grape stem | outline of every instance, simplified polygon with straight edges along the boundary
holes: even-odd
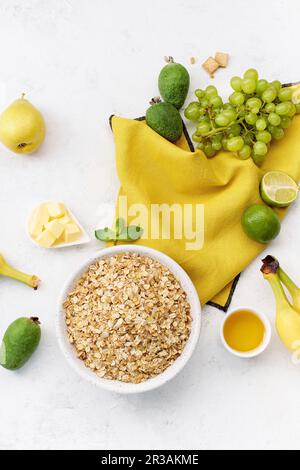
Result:
[[[210,107],[209,109],[208,107],[208,112],[212,127],[213,131],[215,128],[213,122],[211,111]]]
[[[206,133],[201,135],[201,136],[205,138],[205,137],[209,137],[225,130],[226,130],[231,127],[232,123],[230,124],[222,127],[214,128],[210,131]],[[238,120],[235,122],[238,123],[242,122],[243,119],[242,118]]]

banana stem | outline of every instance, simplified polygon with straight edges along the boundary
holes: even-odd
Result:
[[[279,277],[280,279],[287,288],[293,297],[296,293],[296,295],[300,295],[300,290],[296,284],[294,282],[281,267],[280,267],[278,271]]]
[[[35,289],[37,289],[40,281],[38,277],[34,275],[30,275],[22,272],[14,268],[7,263],[4,258],[0,254],[0,275],[6,276],[16,280],[25,284]]]
[[[291,297],[292,297],[294,306],[297,310],[300,309],[300,289],[281,267],[279,267],[278,272],[279,277],[281,281],[286,287],[290,293]]]
[[[287,298],[277,273],[267,273],[269,274],[264,274],[264,278],[268,281],[271,286],[272,289],[276,300],[277,308],[292,307],[289,302]]]

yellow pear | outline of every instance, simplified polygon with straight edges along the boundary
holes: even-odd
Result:
[[[0,141],[7,147],[14,152],[20,154],[29,154],[37,150],[43,141],[45,136],[45,123],[42,114],[23,96],[19,99],[15,100],[9,107],[4,110],[0,116]]]

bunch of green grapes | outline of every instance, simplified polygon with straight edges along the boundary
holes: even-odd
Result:
[[[194,92],[199,101],[194,101],[189,104],[184,112],[186,118],[196,122],[196,130],[192,137],[194,141],[198,143],[197,147],[202,150],[208,157],[212,157],[221,149],[235,152],[239,158],[244,160],[252,157],[256,165],[261,165],[269,149],[272,139],[280,140],[284,135],[285,129],[289,127],[295,114],[300,112],[300,104],[292,103],[292,88],[283,87],[279,81],[268,82],[267,80],[258,78],[258,72],[254,69],[248,69],[241,78],[236,76],[231,79],[231,86],[234,91],[229,98],[229,102],[224,104],[215,86],[211,85],[204,90],[198,89]]]

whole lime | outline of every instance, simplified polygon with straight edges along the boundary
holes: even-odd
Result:
[[[245,232],[250,238],[258,242],[263,243],[267,243],[277,237],[280,231],[281,226],[280,221],[276,213],[269,207],[262,205],[257,204],[253,205],[246,209],[242,217],[242,225]]]

